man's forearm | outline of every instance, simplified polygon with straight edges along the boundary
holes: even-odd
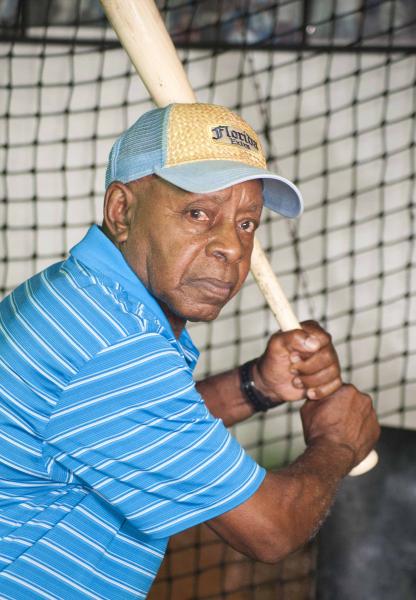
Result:
[[[280,513],[277,517],[280,525],[282,538],[288,545],[287,552],[292,551],[304,543],[315,534],[326,517],[334,499],[338,487],[341,481],[347,474],[353,465],[353,454],[350,449],[344,446],[324,441],[307,447],[302,455],[287,467],[271,474],[273,479],[272,489],[280,491],[279,495],[281,502],[279,507]]]
[[[277,562],[298,548],[314,535],[329,511],[340,481],[348,472],[352,465],[352,454],[348,449],[336,444],[324,442],[308,447],[305,451],[294,463],[276,472],[269,472],[256,494],[245,503],[227,514],[212,520],[207,524],[238,551],[265,562]]]
[[[240,378],[238,368],[213,376],[197,382],[196,386],[211,413],[215,416],[222,419],[224,423],[227,427],[231,426],[248,418],[254,413],[254,409],[247,401],[240,388]]]

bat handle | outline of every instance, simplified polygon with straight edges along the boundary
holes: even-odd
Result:
[[[285,295],[257,238],[255,238],[253,248],[251,260],[251,271],[257,283],[278,323],[283,331],[289,331],[295,329],[301,329],[301,326],[290,305]]]
[[[290,305],[282,289],[258,240],[255,237],[251,261],[251,270],[254,277],[279,325],[283,331],[287,331],[302,328]],[[352,469],[349,475],[354,476],[361,475],[374,468],[378,461],[378,456],[375,450],[372,450],[364,460]]]

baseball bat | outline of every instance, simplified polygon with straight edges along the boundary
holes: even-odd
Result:
[[[197,101],[193,90],[154,0],[100,0],[107,17],[137,72],[157,106],[163,107],[171,103],[192,103]],[[255,239],[251,260],[251,271],[271,310],[283,331],[302,328],[299,323],[257,239]],[[359,475],[372,468],[378,461],[377,455],[374,450],[364,460],[351,471],[350,475]]]

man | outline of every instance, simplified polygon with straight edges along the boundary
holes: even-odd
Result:
[[[176,105],[146,113],[113,145],[107,171],[103,228],[93,227],[65,261],[49,268],[22,285],[1,303],[0,410],[2,422],[0,452],[1,492],[0,596],[6,598],[144,598],[162,561],[169,536],[203,521],[235,548],[262,561],[277,561],[306,541],[315,532],[330,505],[339,482],[370,450],[378,437],[378,426],[369,397],[341,383],[338,359],[328,336],[316,323],[306,322],[303,330],[273,335],[262,357],[239,368],[194,384],[192,373],[198,354],[185,329],[186,321],[214,320],[226,302],[238,292],[247,276],[255,229],[259,224],[263,204],[288,217],[298,216],[303,206],[298,190],[287,181],[267,171],[260,143],[254,131],[242,119],[220,106]],[[225,428],[275,404],[307,398],[301,412],[307,449],[290,467],[269,474],[250,458]]]

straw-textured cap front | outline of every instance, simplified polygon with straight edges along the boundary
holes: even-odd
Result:
[[[165,168],[194,161],[209,160],[227,160],[238,161],[251,166],[266,169],[266,163],[259,138],[252,128],[238,115],[221,106],[202,104],[178,104],[173,106],[170,112],[167,127],[167,146]]]
[[[291,219],[302,213],[303,203],[299,190],[289,181],[268,171],[261,143],[256,133],[241,117],[224,107],[210,104],[195,103],[191,104],[172,104],[167,107],[147,112],[119,137],[111,151],[106,176],[106,187],[116,180],[126,183],[150,174],[155,174],[167,181],[189,192],[206,193],[215,191],[253,179],[263,179],[263,193],[265,206]]]

